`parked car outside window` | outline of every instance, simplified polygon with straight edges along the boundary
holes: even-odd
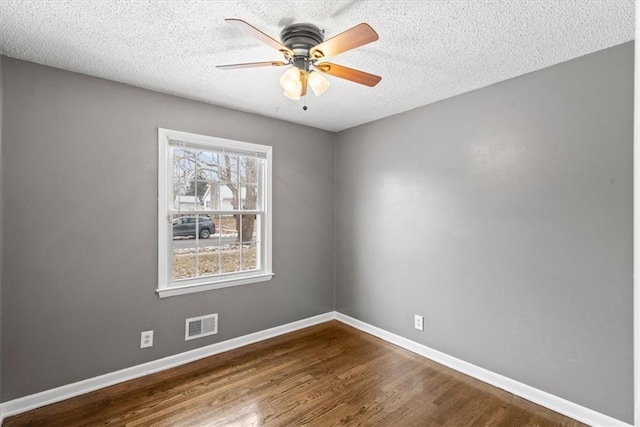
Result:
[[[173,235],[174,239],[177,237],[196,237],[196,224],[198,224],[198,231],[197,235],[201,238],[206,239],[216,232],[215,226],[210,217],[203,215],[198,217],[194,216],[185,216],[174,219],[172,223],[173,225]]]

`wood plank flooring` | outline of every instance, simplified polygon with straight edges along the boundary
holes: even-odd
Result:
[[[345,425],[412,426],[519,426],[579,426],[583,424],[457,372],[338,322],[332,321],[272,339],[197,361],[180,367],[116,385],[6,419],[3,426],[282,426],[303,425],[322,426]]]

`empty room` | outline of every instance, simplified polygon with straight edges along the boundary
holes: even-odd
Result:
[[[0,424],[4,426],[335,426],[640,426],[639,359],[639,294],[634,285],[634,190],[634,137],[635,1],[218,1],[102,0],[26,1],[0,0]]]

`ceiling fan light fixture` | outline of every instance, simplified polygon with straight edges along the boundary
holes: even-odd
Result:
[[[285,90],[285,94],[288,98],[293,99],[292,97],[299,99],[302,88],[302,84],[301,80],[300,75],[301,70],[297,67],[293,66],[282,75],[280,79],[280,85]]]
[[[289,99],[295,101],[300,100],[300,92],[298,91],[284,91],[284,95]]]
[[[310,72],[308,76],[308,84],[316,96],[320,96],[325,93],[329,86],[329,81],[325,78],[318,72]]]

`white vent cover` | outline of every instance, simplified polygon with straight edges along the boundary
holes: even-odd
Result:
[[[185,340],[189,340],[206,336],[217,334],[218,324],[218,313],[186,319],[185,330]]]

